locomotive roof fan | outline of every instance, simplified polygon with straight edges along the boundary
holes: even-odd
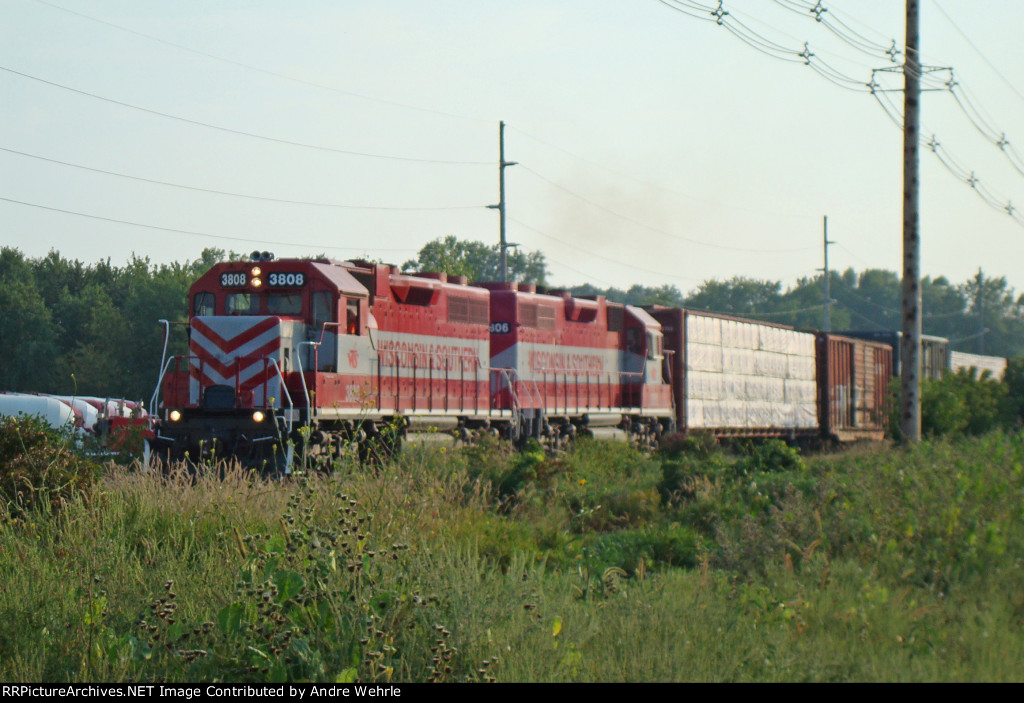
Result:
[[[272,252],[266,251],[261,252],[255,249],[250,256],[251,261],[272,261],[275,259],[275,255]]]

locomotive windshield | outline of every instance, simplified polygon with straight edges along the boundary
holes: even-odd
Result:
[[[267,313],[271,315],[298,315],[302,313],[302,294],[271,294],[267,296]]]
[[[225,313],[229,315],[300,315],[303,310],[303,299],[301,293],[275,293],[271,294],[231,293],[225,296]]]
[[[193,314],[196,316],[211,316],[215,314],[215,297],[213,293],[205,292],[200,292],[195,295],[194,299]]]
[[[233,293],[225,296],[225,312],[229,315],[254,315],[259,314],[259,297],[248,293]]]

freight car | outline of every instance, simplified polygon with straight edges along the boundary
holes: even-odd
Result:
[[[823,434],[839,441],[880,440],[884,438],[887,425],[888,392],[892,377],[893,360],[891,347],[884,343],[821,332],[816,334],[818,395],[818,414]]]
[[[979,375],[988,372],[993,379],[1002,379],[1008,364],[1007,358],[961,352],[951,351],[949,356],[950,370],[956,372],[962,369],[976,369]]]
[[[120,452],[134,456],[139,453],[139,436],[145,434],[148,424],[145,411],[140,405],[130,401],[84,396],[63,396],[35,393],[17,393],[0,391],[0,415],[15,416],[19,415],[36,416],[52,428],[72,431],[78,440],[90,437],[98,441],[101,448],[97,451]]]
[[[818,414],[815,335],[788,327],[698,311],[652,306],[648,312],[662,324],[669,361],[667,367],[672,383],[677,426],[681,431],[702,430],[718,435],[772,436],[796,439],[819,436],[821,429]]]
[[[233,457],[252,464],[287,470],[296,451],[327,460],[354,446],[362,453],[395,451],[411,431],[445,432],[464,440],[485,432],[520,442],[534,436],[552,447],[579,435],[626,437],[651,446],[668,430],[708,430],[718,435],[851,438],[881,436],[882,389],[892,363],[888,347],[732,317],[656,306],[647,309],[515,283],[473,283],[440,273],[406,274],[389,265],[358,261],[275,259],[254,252],[253,260],[218,263],[191,287],[187,354],[166,358],[171,325],[165,321],[164,355],[154,396],[150,448],[166,459]]]
[[[940,379],[950,366],[950,343],[948,339],[941,337],[926,335],[921,336],[921,350],[922,378]],[[884,343],[892,349],[892,372],[894,376],[900,376],[900,371],[902,340],[902,332],[897,330],[853,330],[837,332],[841,335]]]
[[[52,428],[71,428],[81,431],[84,421],[81,411],[76,409],[71,403],[65,402],[57,398],[43,395],[0,391],[0,415],[9,416],[25,415],[39,417]]]

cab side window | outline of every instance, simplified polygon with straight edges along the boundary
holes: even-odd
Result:
[[[334,320],[333,302],[331,293],[326,291],[318,291],[313,294],[312,300],[313,325],[318,336],[323,329],[324,324]]]
[[[194,295],[193,308],[193,316],[213,316],[215,313],[215,298],[213,293],[205,292],[201,292]]]
[[[346,299],[346,333],[350,335],[358,335],[360,330],[359,323],[359,299]]]

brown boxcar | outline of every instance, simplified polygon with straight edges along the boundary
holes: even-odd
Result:
[[[818,332],[816,339],[817,352],[818,406],[819,420],[823,434],[842,442],[863,439],[881,440],[884,436],[887,423],[887,409],[888,387],[892,377],[892,349],[887,343]]]
[[[933,379],[941,379],[950,365],[950,343],[948,339],[929,335],[921,335],[921,354],[922,378]],[[892,348],[892,376],[900,376],[900,372],[902,341],[902,332],[897,330],[878,330],[870,331],[845,330],[839,331],[841,335],[885,343]]]

